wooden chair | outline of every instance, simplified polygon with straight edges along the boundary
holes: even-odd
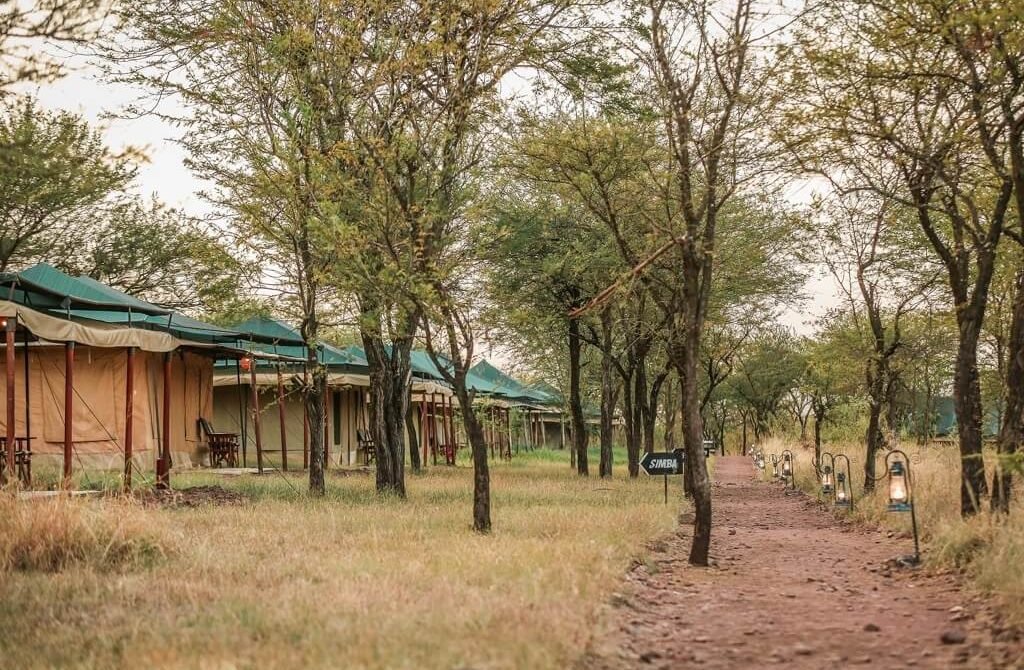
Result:
[[[362,450],[363,454],[363,461],[365,466],[369,466],[375,459],[376,454],[374,441],[361,430],[357,429],[356,434],[358,448]]]
[[[31,484],[31,438],[23,437],[16,437],[14,458],[16,477],[28,488]],[[0,436],[0,475],[6,475],[5,471],[7,462],[7,443],[6,436]]]
[[[211,468],[226,467],[236,467],[238,461],[239,437],[237,433],[219,432],[215,431],[209,421],[204,418],[199,418],[198,421],[201,431],[205,434],[210,454],[210,464]]]

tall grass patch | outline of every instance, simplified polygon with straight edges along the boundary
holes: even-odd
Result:
[[[23,571],[57,572],[79,565],[100,570],[148,565],[169,553],[169,540],[142,524],[133,504],[127,501],[103,502],[71,499],[61,496],[40,500],[19,500],[12,494],[0,495],[0,572]]]

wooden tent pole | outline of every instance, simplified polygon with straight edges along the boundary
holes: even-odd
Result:
[[[309,465],[310,429],[308,407],[306,399],[309,389],[309,383],[308,366],[305,362],[303,365],[303,386],[304,392],[302,396],[303,406],[303,469],[308,469]]]
[[[437,454],[439,447],[437,429],[437,413],[436,394],[431,391],[430,398],[430,429],[432,440],[431,446],[432,456],[432,461],[433,465],[437,465]]]
[[[63,464],[63,486],[69,490],[71,486],[72,464],[72,446],[73,434],[72,430],[73,410],[73,375],[75,343],[70,341],[65,343],[65,392],[64,415],[64,441]]]
[[[445,463],[451,465],[454,461],[452,454],[452,443],[451,426],[449,421],[450,407],[450,398],[443,395],[441,396],[442,408],[442,421],[445,443]]]
[[[160,489],[168,489],[170,484],[169,475],[171,466],[170,459],[171,419],[170,415],[171,409],[171,396],[172,354],[168,352],[164,354],[163,369],[163,386],[162,405],[163,413],[162,436],[159,455],[157,461],[157,479],[156,486]]]
[[[286,419],[285,398],[282,367],[279,363],[277,369],[277,379],[279,414],[282,470],[286,472],[288,470],[287,457],[287,432]]]
[[[332,392],[329,383],[325,387],[325,391],[323,404],[324,420],[324,445],[323,449],[324,455],[324,468],[326,472],[330,465],[331,423],[330,411],[332,407]]]
[[[29,333],[26,327],[24,331],[23,344],[24,389],[25,403],[25,423],[26,449],[30,452],[26,475],[26,487],[31,487],[31,458],[32,444],[31,415],[30,376],[30,371],[29,348],[28,344],[29,338]]]
[[[254,436],[257,454],[257,467],[259,474],[263,474],[263,459],[260,420],[260,410],[257,383],[256,366],[256,361],[254,357],[250,366],[250,393],[252,401],[253,427]]]
[[[425,393],[422,393],[419,405],[420,427],[420,439],[422,443],[422,465],[426,465],[428,461],[428,441],[426,431],[427,420],[426,419],[426,398]]]
[[[135,347],[127,347],[126,352],[126,381],[125,386],[126,392],[125,415],[124,462],[123,487],[126,493],[131,492],[132,482],[132,470],[134,419],[134,388],[135,366]]]
[[[14,317],[10,317],[5,320],[6,366],[6,459],[6,475],[5,480],[8,478],[15,479],[15,421],[16,411],[14,394],[15,390],[15,331],[16,323]]]

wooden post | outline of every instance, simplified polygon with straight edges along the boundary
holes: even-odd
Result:
[[[426,398],[425,393],[422,393],[419,405],[420,423],[420,440],[422,444],[422,465],[426,465],[428,461],[428,445],[427,430],[426,407]]]
[[[280,432],[282,471],[288,471],[287,458],[287,435],[286,420],[285,399],[282,366],[278,363],[277,370],[278,397]]]
[[[303,384],[304,392],[302,397],[303,407],[303,469],[308,469],[309,465],[310,429],[308,407],[306,399],[309,388],[309,382],[308,367],[304,362],[303,379]]]
[[[450,397],[442,395],[442,423],[445,442],[445,462],[450,465],[454,463],[453,455],[451,427],[449,421]]]
[[[325,471],[330,467],[331,426],[331,420],[330,411],[332,408],[332,392],[329,384],[325,385],[324,402],[324,443],[323,447],[324,457],[324,467]]]
[[[64,441],[63,464],[63,486],[69,490],[71,486],[72,464],[73,424],[73,378],[75,343],[70,341],[65,343],[65,391],[64,414]]]
[[[564,450],[566,446],[566,438],[564,417],[560,412],[559,416],[560,432],[560,438],[559,449]]]
[[[31,411],[30,379],[29,338],[29,333],[26,328],[23,332],[23,357],[24,379],[23,387],[24,391],[25,407],[25,424],[26,448],[29,452],[29,461],[27,469],[27,475],[25,484],[27,488],[31,488],[31,456],[32,446]]]
[[[126,493],[131,492],[132,481],[133,436],[134,404],[135,347],[127,347],[126,352],[126,381],[125,428],[124,451],[124,465],[123,486]]]
[[[263,474],[263,461],[260,418],[260,411],[257,382],[256,361],[254,357],[250,366],[250,394],[252,401],[253,425],[254,438],[257,452],[257,467],[259,474]]]
[[[6,365],[6,468],[7,478],[16,481],[15,464],[15,377],[15,334],[16,322],[14,317],[8,317],[5,321]]]
[[[159,455],[157,461],[157,479],[156,486],[160,489],[168,489],[170,484],[169,477],[171,465],[170,459],[171,419],[171,394],[172,354],[168,352],[164,354],[163,373],[163,395],[162,399],[163,415],[162,436]]]

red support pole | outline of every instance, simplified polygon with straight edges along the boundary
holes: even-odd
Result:
[[[71,486],[72,465],[73,425],[73,378],[75,342],[65,342],[65,392],[64,415],[64,442],[63,465],[63,486],[69,490]]]
[[[433,392],[430,395],[430,402],[429,406],[430,412],[429,428],[430,426],[432,461],[433,465],[437,465],[437,452],[439,447],[437,437],[437,419],[436,396]]]
[[[308,469],[309,465],[310,429],[308,407],[305,394],[303,396],[303,469]],[[303,386],[304,390],[308,392],[309,388],[309,382],[308,367],[304,365],[303,378],[304,382]]]
[[[170,443],[171,435],[171,389],[172,367],[172,355],[169,351],[164,357],[163,372],[163,416],[161,453],[158,459],[156,488],[167,489],[170,485],[171,451]]]
[[[288,471],[287,458],[287,440],[286,417],[283,375],[280,364],[278,367],[277,374],[278,394],[279,416],[281,449],[282,471]]]
[[[332,406],[331,400],[332,398],[332,392],[330,386],[327,384],[324,396],[324,443],[323,447],[324,457],[324,467],[326,471],[330,465],[330,451],[331,437],[330,433],[331,423],[330,410]]]
[[[254,358],[250,366],[250,389],[252,404],[254,437],[257,453],[257,468],[259,474],[263,474],[263,461],[261,431],[260,420],[260,409],[257,383],[256,362]]]
[[[15,369],[16,364],[15,357],[15,335],[16,321],[14,317],[9,317],[5,320],[6,366],[6,479],[16,480],[15,465]]]
[[[442,425],[442,431],[445,443],[445,460],[446,464],[451,465],[453,460],[451,455],[452,443],[448,418],[448,397],[442,394],[441,399]]]
[[[428,445],[427,434],[426,405],[426,398],[425,393],[421,395],[421,400],[419,404],[420,424],[420,439],[422,443],[422,465],[426,465],[428,461]]]
[[[128,347],[126,351],[126,386],[125,425],[124,452],[124,465],[123,486],[126,493],[131,491],[132,479],[134,401],[135,351],[134,347]]]

